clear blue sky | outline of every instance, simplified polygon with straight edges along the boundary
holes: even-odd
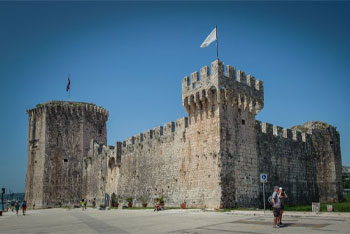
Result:
[[[116,140],[121,141],[131,136],[186,115],[181,103],[181,78],[211,63],[216,57],[215,44],[201,50],[200,45],[217,23],[221,60],[264,81],[265,93],[265,107],[256,119],[285,127],[290,127],[311,120],[325,121],[337,127],[341,136],[342,163],[350,166],[350,47],[350,4],[346,2],[198,2],[149,2],[134,2],[130,3],[110,2],[99,3],[95,2],[0,2],[0,77],[1,81],[0,150],[0,186],[10,188],[16,192],[24,191],[27,156],[27,133],[28,117],[24,110],[35,107],[36,104],[52,100],[67,100],[66,86],[67,74],[71,73],[71,97],[73,101],[93,102],[109,110],[110,116],[108,123],[108,144],[113,145]]]

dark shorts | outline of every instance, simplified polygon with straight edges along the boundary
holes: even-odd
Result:
[[[274,217],[279,217],[280,212],[280,208],[273,208],[273,211]]]

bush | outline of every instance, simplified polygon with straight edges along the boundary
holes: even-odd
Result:
[[[119,205],[119,203],[120,197],[118,196],[114,193],[112,193],[111,200],[112,207],[115,207]]]
[[[126,197],[126,201],[129,203],[130,203],[134,200],[133,199],[132,197],[128,197],[127,199]]]

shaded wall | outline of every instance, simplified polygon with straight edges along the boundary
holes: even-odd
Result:
[[[265,185],[266,197],[270,196],[273,191],[273,187],[277,185],[285,189],[289,197],[286,201],[287,204],[308,204],[319,200],[319,194],[317,180],[317,171],[312,149],[311,136],[308,134],[297,131],[293,131],[290,129],[286,129],[266,123],[262,123],[256,120],[257,145],[259,168],[259,173],[268,173],[268,183]],[[261,206],[263,200],[262,185],[259,180],[260,196]]]

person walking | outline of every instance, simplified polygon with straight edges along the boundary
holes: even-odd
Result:
[[[14,212],[15,204],[15,200],[12,200],[11,203],[11,208],[12,212]]]
[[[6,208],[7,213],[9,210],[10,203],[8,202],[7,201]]]
[[[279,218],[279,226],[280,226],[284,225],[282,223],[282,216],[284,208],[284,203],[285,199],[289,198],[288,197],[285,191],[282,187],[279,188],[280,200],[281,206]]]
[[[23,200],[22,205],[23,216],[25,216],[27,207],[27,204],[25,200]]]
[[[275,228],[279,228],[279,218],[281,205],[280,201],[279,192],[279,188],[280,187],[276,186],[274,187],[274,191],[272,195],[273,211],[274,218],[273,227]]]
[[[18,200],[15,202],[15,206],[14,204],[16,212],[16,213],[18,217],[18,212],[20,208],[20,205]]]
[[[94,198],[93,201],[93,208],[96,208],[96,198]]]
[[[87,200],[84,201],[84,207],[86,211],[87,208]]]
[[[84,212],[84,199],[82,199],[81,204],[82,209]]]

